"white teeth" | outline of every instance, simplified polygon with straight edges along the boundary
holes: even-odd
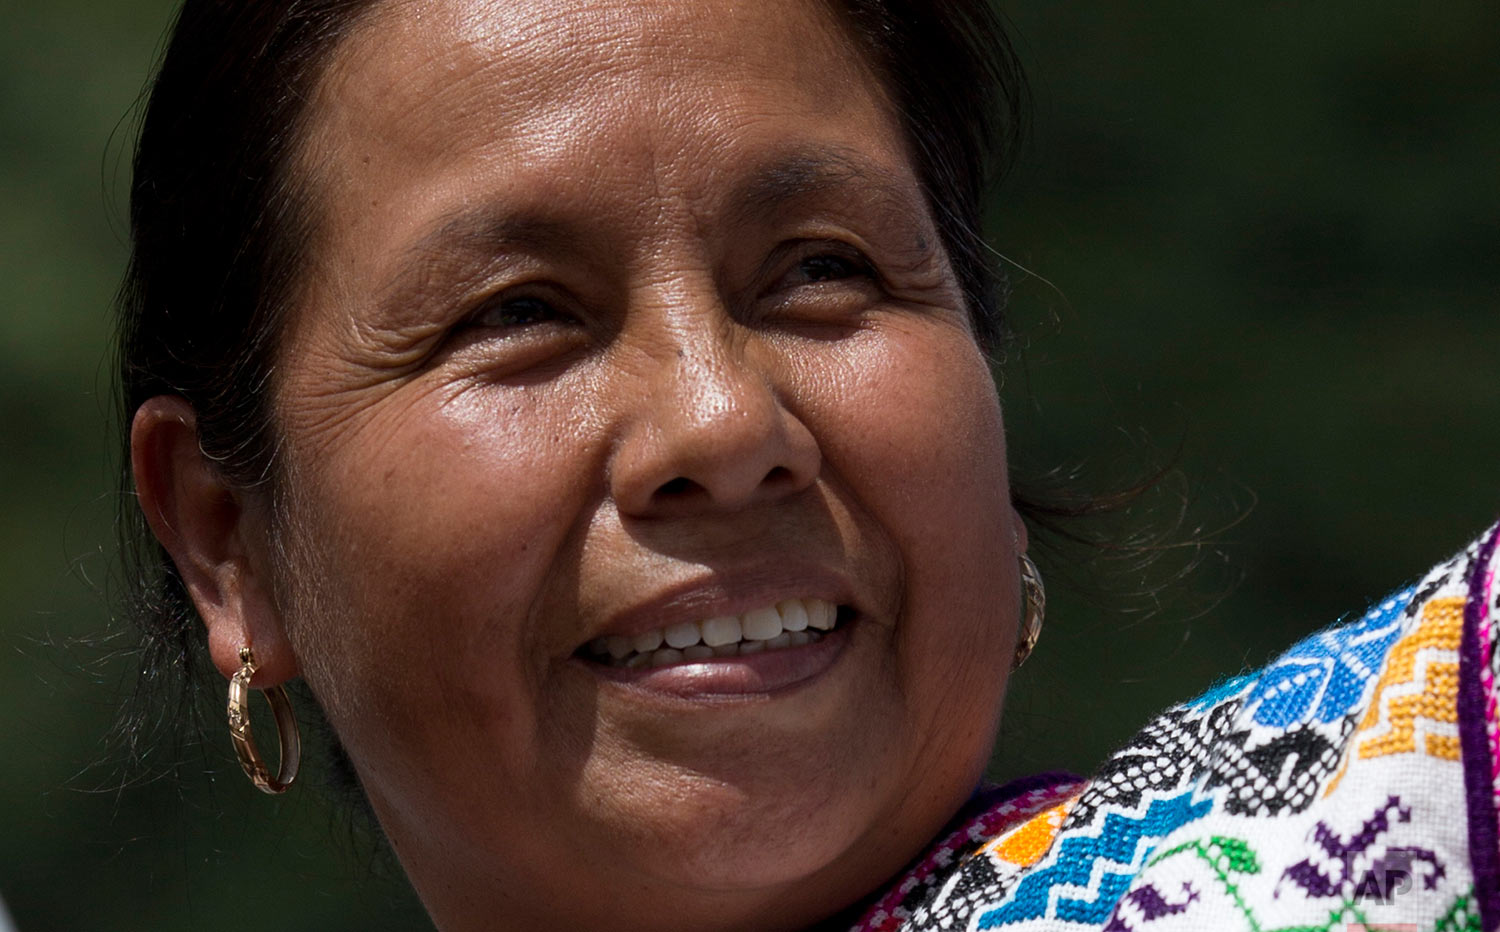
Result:
[[[700,643],[700,628],[696,622],[686,622],[669,626],[664,632],[664,640],[670,647],[681,649]]]
[[[803,631],[808,625],[808,614],[800,600],[788,600],[777,604],[777,608],[780,615],[783,630],[790,632]]]
[[[586,646],[586,653],[613,666],[635,669],[745,655],[817,643],[838,622],[836,605],[820,599],[791,599],[737,616],[718,616],[699,622],[685,622],[631,636],[612,635],[595,639]]]
[[[684,658],[683,652],[670,648],[662,648],[650,654],[652,667],[660,667],[670,664],[682,662]]]
[[[713,647],[736,644],[741,640],[742,635],[740,621],[737,616],[723,616],[708,619],[701,624],[702,639],[703,643]]]
[[[741,623],[743,636],[746,640],[763,641],[771,639],[782,633],[781,615],[773,606],[748,612],[744,615]]]
[[[646,654],[655,650],[662,644],[664,637],[660,628],[634,636],[631,643],[635,652]]]

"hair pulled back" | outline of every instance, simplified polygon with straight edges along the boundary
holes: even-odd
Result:
[[[378,4],[375,0],[185,0],[149,93],[134,154],[129,218],[132,253],[117,303],[123,489],[130,490],[129,425],[139,405],[158,394],[181,395],[195,410],[200,448],[231,484],[275,490],[277,431],[270,406],[278,334],[297,302],[304,253],[317,225],[318,196],[297,164],[315,87],[339,45]],[[980,231],[983,194],[1019,137],[1027,97],[1019,67],[988,0],[825,0],[843,18],[893,101],[930,208],[965,295],[982,345],[993,351],[1002,339],[1003,280],[989,262]],[[121,728],[136,757],[150,746],[147,721],[180,730],[182,716],[160,707],[163,701],[189,711],[207,673],[205,634],[172,561],[149,531],[133,497],[126,495],[120,521],[128,613],[139,629],[140,649],[137,697]]]

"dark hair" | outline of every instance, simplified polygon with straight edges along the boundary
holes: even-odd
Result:
[[[248,487],[270,483],[275,446],[268,391],[277,333],[298,284],[300,248],[310,234],[312,196],[292,168],[311,93],[333,50],[373,5],[372,0],[186,1],[171,26],[169,43],[153,81],[136,143],[130,201],[131,258],[117,299],[119,398],[124,452],[120,464],[122,489],[130,490],[129,424],[141,403],[162,393],[181,396],[195,408],[199,446],[229,481]],[[132,496],[125,495],[118,525],[126,590],[124,609],[139,630],[137,690],[117,728],[127,751],[138,766],[161,732],[181,729],[179,719],[196,717],[208,667],[205,633],[174,564],[149,529]]]
[[[303,247],[313,231],[316,195],[295,165],[312,92],[336,47],[376,5],[377,0],[186,0],[150,91],[137,142],[130,204],[131,258],[118,300],[120,411],[128,451],[128,426],[138,406],[156,394],[184,397],[195,409],[200,447],[234,484],[275,488],[276,431],[268,405],[274,352],[283,317],[298,295]],[[1027,96],[1019,66],[988,0],[829,0],[850,28],[895,103],[930,208],[965,295],[982,345],[993,353],[1002,341],[1003,279],[989,261],[980,230],[983,194],[1019,138]],[[122,735],[136,760],[152,743],[147,721],[171,728],[179,716],[160,713],[163,699],[188,712],[207,672],[205,636],[173,563],[148,530],[132,498],[126,495],[120,524],[130,613],[141,637],[137,699],[122,725]],[[122,488],[132,488],[128,454],[122,458]]]

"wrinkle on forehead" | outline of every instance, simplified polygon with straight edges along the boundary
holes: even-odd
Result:
[[[455,0],[449,2],[387,0],[343,43],[311,100],[302,162],[323,217],[305,258],[320,273],[339,271],[326,264],[342,250],[330,237],[353,236],[366,247],[399,234],[398,226],[417,222],[417,212],[449,210],[479,195],[474,183],[522,185],[535,198],[586,204],[610,185],[607,169],[624,159],[643,159],[665,170],[713,166],[752,128],[774,124],[783,113],[831,127],[856,125],[873,115],[893,130],[880,142],[889,165],[910,161],[882,85],[824,0]],[[578,156],[598,163],[598,171],[577,171]],[[404,199],[402,216],[387,216],[384,208]],[[759,95],[735,95],[730,88],[756,86]]]
[[[348,39],[321,81],[313,102],[315,111],[328,118],[322,132],[353,139],[384,130],[382,116],[397,111],[410,131],[451,118],[498,119],[512,131],[555,136],[571,135],[595,113],[578,101],[597,101],[602,88],[619,106],[648,104],[658,97],[631,92],[666,77],[687,96],[694,85],[721,83],[731,70],[741,79],[766,79],[804,91],[799,102],[830,114],[843,110],[850,97],[883,93],[880,83],[822,0],[723,0],[701,4],[669,0],[530,0],[462,0],[450,4],[389,0]],[[780,7],[785,14],[771,21],[797,23],[802,50],[786,49],[786,30],[769,31],[766,17],[756,7]],[[432,154],[442,154],[444,138],[407,131],[405,142],[418,142]]]

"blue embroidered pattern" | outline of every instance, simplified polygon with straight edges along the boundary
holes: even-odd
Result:
[[[1467,708],[1457,706],[1458,647],[1424,635],[1423,621],[1437,605],[1452,614],[1468,595],[1476,549],[1472,548],[1351,621],[1305,638],[1260,672],[1219,681],[1195,700],[1166,710],[1106,761],[1076,796],[994,836],[980,839],[919,884],[899,880],[855,932],[957,932],[963,930],[1150,932],[1341,932],[1356,928],[1408,928],[1434,932],[1500,932],[1500,890],[1480,882],[1465,820],[1465,776],[1450,733]],[[1431,725],[1424,742],[1379,754],[1360,754],[1355,738],[1370,728],[1395,729],[1419,712]],[[1400,686],[1382,706],[1376,683],[1399,660]],[[1486,565],[1500,578],[1500,558]]]
[[[1261,673],[1245,702],[1256,725],[1283,729],[1300,722],[1331,723],[1345,716],[1360,703],[1367,688],[1399,634],[1402,614],[1416,589],[1409,587],[1378,604],[1356,623],[1326,630],[1302,640]]]
[[[1183,704],[1190,711],[1199,712],[1212,708],[1236,697],[1255,681],[1257,677],[1247,674],[1229,677],[1215,683],[1199,696]]]
[[[1141,817],[1115,811],[1108,812],[1097,836],[1070,836],[1062,839],[1051,864],[1028,873],[1007,903],[979,916],[978,929],[991,929],[1007,923],[1046,916],[1053,889],[1062,885],[1088,889],[1096,872],[1100,874],[1093,899],[1058,898],[1055,914],[1058,918],[1084,923],[1102,923],[1113,909],[1160,838],[1179,827],[1206,815],[1212,808],[1212,799],[1194,799],[1195,793],[1190,790],[1171,797],[1153,799]],[[1120,869],[1112,872],[1107,865],[1117,865]]]

